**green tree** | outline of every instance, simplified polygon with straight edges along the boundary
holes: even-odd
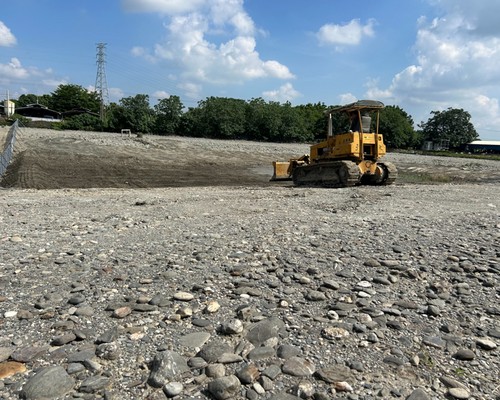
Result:
[[[264,127],[264,116],[266,111],[267,105],[263,98],[253,98],[247,102],[245,114],[245,133],[246,139],[251,140],[265,140]]]
[[[471,115],[462,109],[455,109],[451,107],[444,111],[431,111],[432,117],[426,122],[421,122],[422,134],[424,139],[433,141],[448,140],[451,148],[461,148],[472,141],[478,139],[479,135],[470,121]]]
[[[19,98],[15,101],[17,109],[18,108],[23,107],[25,107],[32,104],[38,104],[43,105],[48,107],[50,103],[51,99],[51,96],[46,94],[40,96],[33,94],[23,94],[19,96]]]
[[[106,117],[106,126],[108,130],[115,132],[119,132],[121,129],[126,128],[126,124],[124,116],[125,113],[122,106],[112,101],[107,108]]]
[[[326,114],[327,106],[323,103],[318,103],[314,104],[308,103],[309,104],[295,106],[298,112],[303,125],[306,140],[323,140],[326,138],[328,126],[328,120]]]
[[[246,102],[242,100],[232,98],[210,97],[199,102],[198,107],[201,112],[200,128],[205,130],[205,137],[233,139],[243,138],[245,133],[245,114]]]
[[[179,128],[181,121],[184,106],[178,96],[170,96],[170,97],[162,99],[154,106],[155,115],[154,132],[161,135],[171,135],[176,134]]]
[[[65,85],[61,85],[51,94],[49,108],[61,112],[69,111],[77,109],[85,109],[93,112],[98,113],[100,109],[100,100],[98,94],[95,92],[90,92],[78,85],[72,84],[67,84]]]
[[[280,130],[281,134],[281,141],[290,142],[306,142],[311,140],[314,138],[314,134],[307,125],[303,116],[298,108],[292,106],[290,102],[286,102],[280,106],[281,122]]]
[[[149,96],[144,94],[137,94],[137,95],[120,99],[120,106],[114,105],[109,107],[109,123],[108,121],[109,127],[115,130],[130,129],[134,132],[147,133],[151,133],[154,125],[154,114],[149,104]]]
[[[182,136],[202,137],[206,137],[204,127],[201,125],[204,123],[203,120],[202,111],[197,107],[190,107],[187,111],[182,114],[179,125],[178,130],[178,134]]]
[[[93,115],[85,114],[76,115],[68,118],[65,118],[61,124],[62,129],[72,130],[76,130],[93,131],[100,130],[101,126],[100,118]]]
[[[271,101],[266,103],[262,98],[256,98],[247,103],[246,111],[245,138],[252,140],[282,142],[301,142],[313,140],[318,127],[318,117],[324,122],[324,116],[323,112],[319,112],[314,106],[302,106],[294,107],[288,102],[282,104],[278,102]]]
[[[403,109],[398,106],[387,106],[380,111],[380,118],[379,133],[383,134],[385,143],[388,147],[395,148],[407,148],[415,146],[417,137],[413,125],[413,121],[410,115],[407,114]]]

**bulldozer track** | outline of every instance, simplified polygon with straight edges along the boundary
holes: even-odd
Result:
[[[397,178],[398,174],[397,168],[396,167],[393,163],[389,162],[378,163],[382,166],[382,167],[386,169],[387,175],[386,179],[380,184],[385,185],[390,185],[394,183]]]
[[[341,161],[324,162],[315,164],[298,167],[294,170],[293,177],[294,184],[298,186],[316,186],[332,188],[352,187],[358,184],[360,179],[360,172],[358,166],[352,161],[341,160]]]

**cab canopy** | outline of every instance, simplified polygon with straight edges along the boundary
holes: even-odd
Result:
[[[364,110],[369,111],[381,110],[380,109],[384,108],[384,104],[382,102],[374,100],[359,100],[359,101],[345,105],[341,106],[337,106],[330,109],[325,113],[329,114],[343,112],[350,113]]]

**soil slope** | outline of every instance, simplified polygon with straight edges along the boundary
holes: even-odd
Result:
[[[206,186],[260,186],[277,185],[270,182],[273,160],[285,160],[308,152],[308,145],[245,142],[176,137],[145,136],[141,138],[117,134],[96,132],[59,131],[24,128],[20,133],[16,143],[15,158],[1,185],[6,187],[48,189],[69,188],[127,188]],[[408,182],[408,174],[424,174],[437,176],[440,181],[444,175],[449,176],[449,182],[500,182],[498,162],[481,160],[453,159],[405,154],[388,154],[387,159],[395,163],[400,171],[399,184]]]

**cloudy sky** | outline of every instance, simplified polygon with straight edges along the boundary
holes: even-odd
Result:
[[[138,94],[149,94],[153,105],[160,98],[178,94],[186,106],[196,106],[198,101],[210,96],[232,97],[248,100],[259,97],[269,100],[299,104],[322,102],[328,105],[344,104],[359,99],[378,99],[389,105],[398,105],[411,115],[416,124],[429,119],[431,111],[461,108],[472,114],[472,121],[483,140],[500,140],[500,25],[497,20],[500,13],[500,1],[495,0],[136,0],[24,0],[3,2],[0,13],[0,101],[8,93],[13,99],[24,93],[44,94],[52,92],[60,84],[71,83],[92,89],[96,82],[96,43],[106,43],[105,60],[106,79],[111,101]]]

